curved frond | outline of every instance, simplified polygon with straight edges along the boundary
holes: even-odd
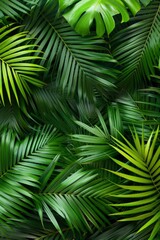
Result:
[[[38,77],[37,73],[44,70],[44,68],[38,64],[32,63],[33,60],[41,58],[32,55],[38,50],[34,50],[30,49],[35,45],[23,44],[30,39],[26,37],[26,32],[15,33],[13,36],[10,36],[10,33],[14,34],[12,33],[19,27],[14,27],[11,28],[7,26],[0,29],[1,36],[0,37],[0,76],[1,80],[0,85],[0,96],[3,104],[5,105],[5,98],[6,96],[11,104],[13,95],[19,105],[19,100],[18,96],[19,92],[24,98],[27,102],[27,97],[26,92],[28,95],[31,91],[30,84],[39,87],[43,85],[41,81],[36,78]]]
[[[107,53],[107,49],[103,46],[105,42],[101,39],[93,38],[83,38],[76,34],[64,19],[60,17],[56,18],[56,6],[48,5],[41,10],[37,8],[32,12],[33,16],[38,14],[38,18],[34,18],[26,19],[26,25],[25,29],[29,30],[29,34],[32,38],[36,38],[35,44],[39,45],[38,49],[44,52],[43,59],[40,64],[44,64],[50,73],[54,74],[57,87],[62,89],[62,91],[72,95],[78,94],[80,98],[87,98],[94,99],[95,97],[94,91],[103,92],[109,95],[109,90],[111,91],[115,90],[114,83],[118,72],[112,68],[116,61]]]
[[[71,230],[74,231],[74,229],[78,231],[92,231],[91,225],[99,229],[100,227],[110,223],[107,214],[113,211],[117,210],[110,208],[109,204],[110,202],[107,196],[111,191],[116,191],[117,187],[113,186],[109,183],[100,178],[96,172],[91,170],[87,170],[78,167],[78,161],[67,166],[48,183],[49,177],[49,173],[51,174],[54,169],[51,164],[43,176],[43,180],[41,179],[41,190],[39,194],[35,194],[34,198],[36,207],[40,217],[43,225],[43,214],[45,213],[53,224],[54,228],[63,236],[63,230],[61,227],[60,222],[65,220],[66,223]]]
[[[99,112],[99,117],[102,121],[101,122],[101,128],[96,125],[94,126],[89,126],[89,125],[79,121],[76,121],[76,124],[82,128],[82,133],[75,134],[71,135],[72,138],[74,142],[78,142],[82,144],[76,148],[77,156],[81,157],[81,163],[93,163],[101,160],[105,160],[106,165],[107,164],[106,160],[109,160],[108,156],[111,155],[113,157],[114,153],[113,149],[109,146],[110,140],[110,135],[106,125],[103,118]]]
[[[38,190],[40,185],[39,183],[39,179],[42,174],[55,155],[60,152],[60,144],[61,140],[58,138],[56,136],[55,130],[51,127],[44,126],[43,128],[39,128],[35,134],[27,137],[23,141],[18,141],[14,135],[11,131],[4,131],[1,136],[0,149],[0,213],[0,224],[5,227],[5,223],[12,224],[17,220],[24,220],[25,216],[29,216],[31,212],[34,208],[33,201],[33,192]]]
[[[10,17],[15,20],[20,19],[18,18],[22,18],[21,14],[26,14],[28,13],[30,9],[28,8],[23,0],[1,0],[0,3],[0,11],[5,15]]]
[[[133,91],[134,89],[141,88],[148,79],[150,79],[150,74],[154,74],[154,66],[158,64],[159,57],[160,53],[160,18],[160,6],[159,1],[154,1],[152,4],[143,9],[133,18],[129,27],[126,27],[120,31],[114,36],[113,35],[112,45],[114,52],[113,51],[114,56],[119,62],[122,67],[122,73],[119,80],[119,86],[123,89],[128,89]]]
[[[129,20],[129,15],[127,10],[129,9],[134,15],[140,10],[141,6],[138,0],[127,1],[117,0],[113,1],[107,0],[100,0],[102,1],[96,0],[81,0],[77,1],[73,0],[71,1],[59,0],[60,6],[60,11],[64,10],[69,6],[70,6],[67,10],[67,11],[64,15],[65,19],[66,18],[70,25],[74,27],[76,31],[82,35],[87,35],[90,33],[90,29],[93,24],[94,20],[95,21],[96,27],[96,34],[99,36],[103,36],[103,35],[107,29],[108,34],[112,32],[115,27],[115,23],[114,16],[118,14],[120,14],[122,19],[122,22],[125,22]]]
[[[154,237],[159,233],[160,215],[160,209],[159,205],[160,201],[160,162],[159,155],[160,157],[159,134],[159,128],[154,132],[152,132],[147,142],[143,131],[141,139],[136,132],[132,134],[134,145],[131,144],[128,140],[123,137],[126,142],[126,144],[114,138],[116,145],[112,146],[123,158],[119,160],[117,159],[111,159],[118,165],[125,170],[120,172],[110,171],[126,180],[126,184],[119,185],[120,188],[124,189],[124,194],[112,195],[120,200],[120,203],[114,204],[112,206],[118,206],[126,209],[118,213],[112,214],[115,215],[124,217],[119,221],[145,221],[138,231],[140,232],[151,226],[151,234],[149,238],[151,240],[155,239]],[[125,161],[121,160],[125,157]]]
[[[78,156],[82,158],[81,161],[83,163],[92,163],[102,161],[104,160],[106,167],[108,163],[110,166],[115,164],[110,164],[109,156],[114,156],[115,152],[111,149],[110,145],[111,141],[111,136],[119,139],[122,137],[119,135],[119,131],[122,135],[124,133],[130,136],[130,131],[128,131],[128,127],[135,127],[137,132],[140,134],[142,133],[142,125],[146,125],[144,129],[146,136],[149,136],[151,132],[154,128],[150,128],[150,120],[147,122],[146,117],[143,113],[142,108],[140,108],[138,104],[129,94],[127,96],[126,94],[119,97],[113,102],[112,102],[103,108],[101,114],[99,110],[95,111],[97,116],[94,123],[88,119],[87,124],[81,121],[74,121],[80,128],[79,132],[71,135],[72,139],[73,139],[74,143],[80,143],[76,148],[76,152]],[[102,167],[102,163],[99,165]]]

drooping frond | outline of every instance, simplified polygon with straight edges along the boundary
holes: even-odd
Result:
[[[0,29],[0,74],[0,98],[5,106],[5,98],[7,98],[11,104],[13,95],[19,105],[19,100],[18,96],[19,92],[24,98],[27,102],[27,94],[31,93],[30,85],[38,86],[39,87],[44,84],[38,79],[38,73],[45,70],[44,68],[38,64],[32,63],[33,60],[41,58],[33,55],[37,50],[32,49],[34,45],[27,44],[26,42],[31,39],[26,37],[27,32],[14,33],[19,28],[12,25],[10,26],[5,26]],[[15,35],[9,35],[14,34]]]
[[[113,52],[115,57],[119,62],[122,68],[122,73],[119,80],[119,87],[126,90],[126,88],[132,91],[135,89],[140,88],[146,84],[146,80],[150,78],[150,74],[154,74],[154,68],[158,63],[160,52],[160,6],[159,1],[153,1],[153,3],[148,6],[140,11],[130,22],[130,26],[126,27],[120,31],[119,30],[115,36],[113,36],[112,45],[114,52]]]
[[[87,97],[91,99],[95,98],[94,91],[106,91],[106,95],[109,94],[109,90],[114,91],[114,82],[117,75],[117,71],[113,69],[115,61],[110,54],[107,53],[107,49],[103,46],[105,42],[101,39],[95,38],[83,38],[76,34],[66,21],[61,17],[56,17],[56,6],[50,4],[41,10],[35,7],[30,19],[26,19],[26,25],[25,29],[29,30],[29,34],[32,38],[36,38],[35,44],[39,45],[38,49],[44,52],[44,59],[40,62],[48,68],[48,73],[52,73],[54,77],[58,88],[61,88],[63,92],[73,95],[76,93],[81,98]],[[34,18],[35,14],[39,17]]]

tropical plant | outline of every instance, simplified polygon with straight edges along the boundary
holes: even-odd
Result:
[[[119,160],[112,158],[112,160],[122,168],[126,172],[117,172],[110,170],[110,171],[119,176],[125,179],[125,184],[118,184],[119,187],[126,190],[123,194],[115,195],[111,195],[115,197],[127,199],[128,200],[121,203],[112,204],[123,208],[124,206],[125,210],[118,213],[112,213],[115,215],[127,216],[119,221],[126,221],[145,220],[145,222],[140,228],[137,232],[140,232],[148,227],[152,224],[152,231],[149,239],[154,239],[156,235],[159,231],[160,219],[160,210],[159,206],[160,196],[160,167],[159,169],[160,161],[160,148],[158,139],[159,137],[159,126],[156,131],[151,133],[150,138],[146,141],[143,129],[142,132],[141,139],[135,130],[135,133],[131,132],[134,140],[134,146],[124,137],[125,143],[114,138],[115,145],[112,145],[113,148],[125,158],[125,160]]]
[[[159,160],[160,90],[159,66],[160,62],[160,4],[158,0],[103,0],[99,1],[83,0],[0,0],[0,158],[0,238],[20,240],[24,239],[87,240],[137,240],[142,239],[156,240],[160,239],[159,178]]]
[[[84,1],[86,0],[80,0],[78,1],[74,0],[70,1],[60,0],[60,10],[65,12],[67,7],[71,6],[64,15],[64,16],[71,25],[74,26],[76,31],[83,35],[88,35],[90,31],[91,30],[89,30],[94,20],[95,20],[96,24],[96,33],[98,36],[102,36],[105,32],[106,29],[109,35],[112,32],[115,27],[115,23],[114,16],[118,14],[120,14],[122,19],[121,22],[125,22],[129,20],[130,18],[128,11],[129,10],[131,11],[134,16],[141,8],[141,4],[139,3],[141,2],[146,6],[150,1],[151,0],[145,1],[141,0],[140,2],[138,0],[127,1],[125,0],[115,0],[114,2],[109,0],[90,0]]]
[[[1,50],[0,53],[0,59],[1,79],[0,96],[3,104],[5,104],[5,99],[4,95],[6,94],[10,103],[12,103],[11,96],[11,91],[12,91],[17,102],[19,105],[19,100],[18,95],[17,88],[27,102],[27,97],[25,91],[29,94],[30,90],[28,84],[30,83],[36,86],[41,86],[44,84],[33,76],[37,76],[36,72],[45,71],[43,67],[33,63],[25,62],[29,60],[31,61],[39,57],[29,55],[37,51],[29,49],[34,46],[29,44],[19,46],[23,43],[29,40],[26,36],[26,32],[22,32],[13,34],[13,33],[17,28],[17,26],[13,27],[11,24],[12,28],[10,30],[7,25],[0,29],[1,36],[0,39],[1,40],[0,45]],[[5,37],[11,34],[14,36]]]

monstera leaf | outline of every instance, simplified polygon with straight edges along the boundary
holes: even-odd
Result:
[[[130,1],[124,0],[84,0],[77,1],[73,0],[71,1],[63,0],[59,0],[60,6],[60,10],[64,10],[67,7],[73,4],[73,7],[69,8],[69,9],[64,15],[64,16],[71,26],[74,26],[76,31],[83,35],[85,35],[89,34],[91,25],[95,20],[96,26],[96,33],[98,36],[102,36],[105,32],[106,29],[108,33],[108,34],[112,32],[115,27],[114,15],[121,14],[122,22],[125,22],[129,20],[129,17],[128,8],[132,13],[134,15],[140,10],[141,6],[138,0],[128,0]],[[141,1],[145,6],[149,1],[145,2]]]
[[[113,214],[114,215],[120,216],[124,217],[119,221],[144,221],[144,224],[139,228],[138,232],[145,230],[150,226],[152,230],[150,235],[149,240],[153,240],[159,231],[160,221],[160,205],[159,207],[160,199],[160,146],[158,145],[159,141],[159,128],[154,132],[152,132],[148,140],[146,141],[143,129],[141,137],[139,137],[136,131],[132,134],[134,145],[131,144],[127,139],[123,137],[126,143],[121,142],[120,140],[114,139],[115,141],[114,149],[124,157],[120,160],[114,159],[112,160],[121,167],[125,171],[118,172],[110,171],[119,176],[123,179],[125,179],[125,183],[118,186],[123,189],[125,193],[117,195],[111,195],[118,199],[119,197],[120,203],[114,204],[112,205],[124,208],[124,212],[121,208],[121,212]]]

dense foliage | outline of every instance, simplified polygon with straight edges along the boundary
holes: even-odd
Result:
[[[160,240],[160,133],[159,129],[160,119],[160,79],[159,75],[160,63],[160,5],[159,0],[69,0],[0,0],[0,7],[0,235],[1,239],[12,239],[19,240],[23,239],[86,240]]]

